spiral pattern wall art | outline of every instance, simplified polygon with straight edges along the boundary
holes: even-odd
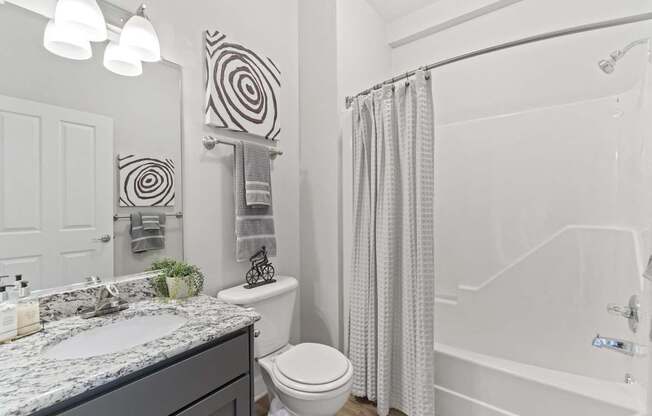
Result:
[[[207,75],[206,80],[205,123],[210,126],[254,134],[272,140],[277,140],[281,130],[278,107],[280,88],[280,71],[272,60],[240,44],[228,41],[227,36],[218,31],[205,31],[205,68]]]
[[[175,200],[175,167],[172,159],[162,157],[158,158],[133,154],[124,156],[118,156],[119,182],[119,201],[121,207],[163,207],[174,206]]]

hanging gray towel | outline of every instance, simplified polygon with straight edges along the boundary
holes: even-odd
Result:
[[[246,196],[246,206],[253,207],[266,206],[268,207],[272,205],[271,194],[271,179],[269,151],[267,147],[249,143],[244,143],[244,172]]]
[[[160,230],[160,222],[159,215],[149,215],[141,214],[143,229],[147,231],[156,230]]]
[[[130,229],[131,241],[131,248],[133,253],[138,253],[156,250],[160,250],[165,248],[165,227],[166,217],[163,213],[155,215],[138,213],[133,213],[130,215],[131,223]],[[152,222],[149,218],[156,217],[158,221]],[[146,228],[144,222],[145,218],[149,223]]]
[[[252,207],[247,206],[246,200],[244,158],[244,146],[242,142],[235,143],[234,181],[235,213],[236,260],[239,262],[247,261],[254,254],[264,246],[267,250],[268,256],[272,257],[276,256],[276,241],[272,205]]]

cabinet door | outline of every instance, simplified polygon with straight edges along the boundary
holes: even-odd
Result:
[[[237,381],[215,392],[186,409],[176,414],[175,416],[250,416],[251,412],[250,395],[250,381],[249,376],[244,376]]]

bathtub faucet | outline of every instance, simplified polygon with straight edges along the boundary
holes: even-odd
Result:
[[[618,339],[606,338],[602,337],[598,334],[593,340],[592,345],[597,348],[604,348],[624,354],[630,356],[634,356],[639,354],[639,349],[637,345],[632,342]]]

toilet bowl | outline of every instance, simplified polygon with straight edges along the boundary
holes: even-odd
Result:
[[[350,395],[352,384],[353,368],[349,359],[336,349],[326,345],[314,343],[289,344],[290,329],[298,282],[293,277],[278,277],[276,283],[249,289],[239,286],[219,292],[217,298],[228,303],[255,308],[261,315],[261,320],[254,325],[259,335],[254,339],[256,360],[259,365],[270,399],[278,399],[290,415],[299,416],[333,416],[343,407]]]
[[[276,353],[259,359],[258,362],[262,370],[265,382],[271,397],[277,397],[285,406],[290,414],[301,416],[333,416],[341,409],[348,399],[351,389],[353,370],[351,363],[346,357],[334,348],[320,344],[306,343],[293,346],[289,346]]]

